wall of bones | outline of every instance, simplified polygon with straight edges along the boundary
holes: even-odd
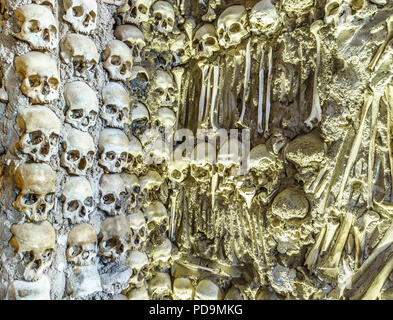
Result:
[[[0,0],[0,299],[388,299],[393,299],[393,164],[391,139],[393,116],[393,0],[83,0]],[[177,128],[191,135],[206,131],[206,138],[194,142],[189,153],[185,152],[183,140],[174,142],[174,151],[167,146],[175,140]],[[245,149],[245,131],[249,137],[250,152],[239,155],[233,150]],[[236,174],[246,161],[249,170]],[[234,129],[229,136],[220,133]]]

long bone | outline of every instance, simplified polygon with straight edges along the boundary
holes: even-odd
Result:
[[[175,81],[177,85],[178,94],[177,101],[178,101],[177,114],[176,128],[174,128],[176,131],[179,120],[179,116],[181,111],[182,103],[182,84],[183,76],[185,71],[184,68],[180,67],[179,67],[172,69],[172,74],[174,75]]]
[[[208,115],[210,114],[210,111],[212,99],[212,86],[211,81],[212,75],[214,68],[215,67],[211,65],[210,64],[209,69],[207,76],[207,89],[206,98],[203,116],[202,117],[201,128],[207,129],[208,127],[208,122],[210,118]]]
[[[220,72],[219,64],[220,60],[218,59],[217,63],[213,67],[213,82],[212,95],[210,111],[210,123],[213,130],[215,131],[218,129],[214,119],[214,115],[216,108],[216,104],[218,92],[218,85]]]
[[[262,44],[261,49],[261,56],[259,68],[259,81],[258,102],[258,121],[257,132],[262,134],[263,130],[263,105],[264,85],[264,59],[265,51],[264,44]]]
[[[385,40],[378,49],[375,55],[372,59],[368,67],[373,72],[380,58],[384,51],[385,51],[386,47],[393,37],[393,14],[386,19],[387,31],[387,36]]]
[[[169,226],[170,234],[170,238],[171,240],[175,240],[174,238],[175,220],[177,205],[178,196],[180,192],[178,189],[173,189],[173,192],[171,196],[170,197],[171,207],[171,211],[170,228]]]
[[[249,95],[250,86],[251,66],[251,37],[248,41],[246,48],[246,63],[244,75],[243,91],[242,108],[241,115],[238,121],[239,125],[243,125],[246,108],[246,102]]]
[[[266,138],[269,132],[269,124],[271,105],[271,92],[272,72],[273,64],[272,51],[272,47],[271,45],[269,49],[268,60],[268,78],[267,82],[266,103],[265,124],[265,128],[264,132]]]
[[[316,40],[317,50],[316,65],[314,74],[313,85],[313,95],[312,108],[311,112],[309,116],[305,121],[305,123],[308,128],[313,128],[316,119],[318,124],[321,119],[321,115],[322,111],[321,110],[320,101],[317,89],[318,83],[318,77],[320,66],[321,60],[321,56],[320,52],[321,42],[318,33],[320,29],[323,25],[323,20],[316,20],[310,27],[310,31],[314,36]]]
[[[391,116],[393,97],[393,86],[391,85],[387,85],[385,89],[385,94],[383,98],[382,99],[383,103],[386,105],[387,113],[387,136],[388,146],[389,158],[390,166],[391,184],[391,188],[393,188],[393,162],[392,151],[393,153],[391,142],[390,144],[391,138]],[[390,202],[393,203],[393,197],[391,193]]]
[[[202,74],[201,80],[202,78],[201,85],[201,93],[199,103],[199,108],[198,123],[202,122],[205,110],[206,102],[206,94],[207,88],[206,77],[208,73],[209,69],[210,66],[202,62],[198,63],[198,65],[201,70]]]

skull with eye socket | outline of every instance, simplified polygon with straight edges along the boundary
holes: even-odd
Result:
[[[97,238],[96,233],[94,229],[91,225],[87,224],[79,224],[72,228],[68,236],[66,256],[68,261],[77,266],[86,266],[91,264],[92,260],[96,257],[97,253]]]
[[[145,130],[150,128],[150,115],[149,111],[146,106],[142,103],[141,102],[137,102],[137,103],[133,105],[131,110],[130,119],[132,124],[131,125],[133,135],[137,137],[141,135],[145,132]]]
[[[124,205],[129,195],[127,192],[126,185],[124,180],[120,174],[105,174],[101,177],[100,184],[100,189],[101,195],[100,197],[99,208],[105,212],[110,216],[114,216],[122,214],[124,211]]]
[[[128,91],[121,84],[113,82],[109,82],[103,89],[102,94],[104,102],[104,106],[101,114],[101,118],[105,121],[107,126],[118,128],[123,128],[129,121],[128,115],[129,113],[129,105],[130,99]]]
[[[147,227],[149,235],[151,235],[156,232],[159,232],[160,234],[164,233],[168,231],[169,223],[169,218],[167,210],[163,204],[159,200],[154,200],[148,205],[144,211],[144,213],[147,219]]]
[[[177,66],[185,64],[189,61],[192,55],[191,49],[190,47],[190,43],[186,34],[184,33],[180,33],[170,45],[170,49],[172,53],[173,56],[172,61],[173,66]]]
[[[121,16],[123,24],[127,23],[136,24],[140,24],[144,22],[148,22],[149,18],[150,8],[154,0],[127,0],[123,5],[118,8],[117,13]]]
[[[173,7],[171,4],[165,1],[158,1],[153,4],[153,13],[155,28],[159,33],[166,35],[172,32],[174,27],[175,21],[175,15]]]
[[[153,94],[157,99],[160,106],[173,106],[175,99],[175,86],[173,78],[171,74],[167,72],[162,70],[158,70],[153,84],[153,88],[154,92]]]
[[[240,44],[243,39],[249,34],[246,27],[247,16],[247,12],[244,6],[240,5],[235,5],[230,7],[223,11],[219,18],[217,22],[217,31],[219,43],[221,46],[227,48]]]

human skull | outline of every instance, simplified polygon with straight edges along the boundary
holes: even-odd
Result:
[[[197,181],[203,183],[209,182],[214,168],[213,167],[214,163],[216,160],[216,150],[215,146],[209,143],[205,142],[199,142],[195,147],[193,152],[193,156],[191,160],[191,176]]]
[[[138,178],[135,174],[121,173],[121,176],[125,184],[127,192],[128,197],[125,204],[125,208],[127,211],[135,208],[140,200],[139,196],[140,190],[140,183]]]
[[[97,236],[95,231],[93,227],[89,224],[80,224],[73,227],[69,233],[68,237],[67,246],[66,256],[68,261],[77,266],[86,266],[91,264],[92,260],[96,257],[97,253]]]
[[[15,33],[14,36],[20,40],[25,41],[29,44],[32,49],[41,50],[54,50],[58,45],[58,28],[57,23],[50,9],[46,7],[35,4],[29,4],[18,7],[15,11],[15,16],[21,29],[19,33]]]
[[[151,299],[152,300],[168,300],[171,298],[172,292],[172,286],[170,274],[161,272],[157,272],[153,278],[149,281],[149,291]]]
[[[96,29],[97,11],[97,4],[96,0],[63,0],[65,15],[63,15],[63,19],[71,24],[75,32],[79,32],[87,34]]]
[[[51,103],[59,97],[58,89],[59,89],[60,78],[56,61],[49,55],[39,52],[32,51],[20,56],[16,57],[15,60],[16,73],[22,81],[20,88],[22,92],[26,97],[30,98],[30,102],[33,104],[44,104]]]
[[[150,79],[148,72],[143,66],[133,65],[131,77],[131,83],[133,87],[135,87],[134,83],[138,83],[137,87],[139,87],[146,88],[148,83],[149,83]]]
[[[190,44],[187,35],[184,33],[180,33],[174,40],[170,45],[170,49],[172,53],[173,57],[172,60],[173,66],[177,66],[185,64],[190,60],[191,56]]]
[[[309,203],[307,199],[304,194],[296,190],[291,188],[287,188],[278,194],[274,199],[271,208],[272,214],[284,220],[297,219],[302,219],[306,217],[308,213],[309,209]]]
[[[241,166],[242,160],[242,144],[236,138],[234,139],[230,138],[223,143],[219,150],[217,158],[217,167],[219,175],[223,177],[233,177],[238,175],[240,171],[238,171]]]
[[[23,272],[23,276],[26,281],[35,281],[39,280],[52,264],[56,239],[55,231],[50,223],[46,221],[39,223],[26,223],[11,226],[11,231],[13,235],[9,243],[14,248],[15,252],[22,257]]]
[[[80,81],[74,81],[76,82],[66,83],[64,90],[64,95],[66,103],[68,107],[65,117],[65,121],[71,124],[73,127],[83,131],[88,131],[89,128],[95,126],[99,107],[98,99],[94,90],[84,82]]]
[[[169,130],[173,130],[177,120],[176,115],[173,110],[172,110],[167,107],[162,107],[158,109],[157,114],[157,118],[155,122],[155,125],[159,130],[162,133]]]
[[[275,31],[277,27],[278,23],[278,17],[276,9],[274,5],[270,0],[262,0],[255,4],[251,11],[249,20],[251,25],[251,30],[253,33],[258,35],[262,33],[270,37]]]
[[[133,61],[138,63],[142,61],[141,54],[143,49],[146,45],[145,39],[143,34],[136,26],[132,25],[119,25],[116,29],[114,33],[115,37],[119,40],[123,42],[131,49],[132,53]]]
[[[163,233],[167,231],[169,222],[169,218],[166,207],[159,201],[158,200],[154,200],[148,205],[144,211],[144,213],[147,219],[147,225],[149,233],[153,232],[155,230],[160,229]]]
[[[164,267],[169,262],[171,258],[172,248],[173,246],[171,242],[168,238],[164,238],[162,242],[156,246],[154,248],[151,254],[152,258],[152,265],[157,266]]]
[[[139,24],[143,22],[147,22],[149,20],[149,16],[150,8],[154,0],[128,0],[121,6],[120,6],[117,12],[122,16],[123,23]]]
[[[48,162],[53,155],[57,154],[58,148],[58,143],[61,125],[60,121],[52,111],[46,107],[39,106],[22,109],[19,113],[16,120],[18,125],[23,131],[21,137],[17,143],[16,148],[25,154],[28,154],[33,161],[40,162]]]
[[[70,177],[68,181],[65,184],[63,190],[63,198],[64,202],[63,209],[63,214],[64,218],[69,218],[72,224],[77,224],[89,221],[89,215],[93,212],[94,208],[94,199],[93,194],[90,183],[86,178],[82,177]]]
[[[174,299],[177,300],[192,300],[194,296],[194,292],[195,290],[190,279],[182,277],[181,277],[174,279],[173,286],[173,291]]]
[[[125,124],[128,124],[129,120],[129,115],[130,107],[129,105],[130,101],[130,97],[128,92],[122,84],[115,82],[109,82],[104,88],[102,92],[103,102],[104,100],[104,106],[101,114],[101,118],[105,121],[107,126],[112,127],[119,128],[123,129]]]
[[[111,79],[114,80],[128,81],[131,77],[132,73],[133,61],[133,52],[126,44],[119,40],[111,40],[108,44],[103,54],[104,63],[104,67],[108,72]]]
[[[221,290],[213,281],[206,279],[204,279],[199,282],[196,288],[195,293],[195,300],[222,300],[223,295]]]
[[[250,153],[249,162],[249,169],[254,172],[258,174],[259,173],[265,171],[274,166],[275,160],[274,155],[270,153],[267,149],[266,145],[262,143],[258,145],[251,149]]]
[[[92,69],[99,61],[99,55],[95,43],[88,36],[77,34],[67,34],[61,43],[61,55],[64,60],[68,64],[72,63],[77,74],[81,74],[87,71]]]
[[[155,95],[158,99],[159,106],[172,106],[175,100],[175,86],[173,78],[171,74],[167,72],[162,70],[158,70],[154,82],[153,86]]]
[[[78,130],[72,128],[63,143],[64,151],[61,157],[61,165],[66,168],[69,174],[74,175],[86,175],[88,169],[92,167],[96,151],[94,142],[92,138],[89,133]]]
[[[191,161],[190,157],[184,156],[181,154],[179,154],[178,150],[181,151],[181,146],[178,146],[174,151],[170,159],[171,159],[168,163],[168,177],[172,182],[176,183],[180,183],[182,182],[187,178],[189,171]]]
[[[157,31],[165,35],[172,32],[173,30],[174,25],[175,21],[175,15],[173,7],[171,4],[165,1],[156,1],[153,5],[153,14],[155,27]]]
[[[132,244],[132,247],[136,249],[137,250],[141,249],[146,240],[147,235],[146,228],[147,228],[145,218],[142,213],[139,211],[135,213],[132,213],[129,217],[130,228],[131,230],[132,236],[131,240]]]
[[[128,264],[131,269],[133,273],[129,280],[129,283],[134,286],[138,286],[142,285],[144,280],[146,277],[149,270],[149,261],[147,255],[143,252],[133,250],[129,252],[128,259]]]
[[[99,251],[102,256],[107,260],[116,261],[125,260],[126,258],[127,251],[129,251],[131,247],[131,232],[129,226],[128,219],[124,216],[118,216],[114,217],[108,218],[102,222],[101,226],[99,247]]]
[[[142,103],[138,102],[133,105],[132,106],[130,116],[132,132],[134,136],[137,136],[143,133],[146,129],[149,123],[150,119],[150,115],[149,111],[146,106]]]
[[[156,197],[156,193],[160,188],[164,180],[160,175],[159,173],[153,170],[149,170],[146,175],[144,175],[139,178],[140,182],[140,186],[142,195],[145,200],[145,201],[149,202],[153,201]]]
[[[243,5],[235,5],[230,7],[223,11],[219,18],[217,22],[217,29],[218,39],[221,46],[227,48],[239,44],[248,34],[246,27],[247,12]]]
[[[120,173],[126,165],[131,163],[132,161],[131,147],[130,142],[126,135],[122,130],[118,129],[106,128],[101,132],[99,140],[99,150],[101,154],[99,161],[99,163],[107,172],[114,173]]]
[[[100,189],[101,195],[100,197],[99,208],[105,212],[110,216],[121,215],[124,211],[124,204],[126,200],[127,196],[127,191],[125,183],[123,179],[120,174],[103,174],[100,181]]]
[[[199,28],[196,32],[194,36],[193,43],[193,48],[195,53],[198,58],[207,58],[211,57],[214,53],[220,50],[220,48],[217,37],[216,30],[215,26],[211,24],[205,24]]]
[[[19,194],[13,204],[15,209],[26,214],[26,218],[30,221],[42,221],[47,219],[48,212],[54,207],[55,201],[54,191],[55,192],[56,177],[55,173],[48,164],[38,163],[24,163],[16,169],[14,177],[16,185],[20,190]]]
[[[131,171],[139,171],[144,166],[143,157],[143,150],[142,146],[140,142],[136,137],[132,137],[130,141],[130,150],[129,161],[127,165],[127,169]]]

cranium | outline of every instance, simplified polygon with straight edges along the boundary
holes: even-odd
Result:
[[[124,212],[124,203],[127,197],[127,191],[125,183],[123,179],[120,174],[103,174],[100,181],[100,188],[101,194],[100,199],[99,208],[107,213],[108,215],[113,216],[118,215]]]
[[[172,75],[171,74],[167,72],[162,70],[158,70],[154,81],[154,85],[153,86],[155,95],[158,99],[160,106],[172,106],[175,100],[175,87]]]
[[[39,280],[52,264],[54,249],[56,241],[56,236],[55,231],[50,223],[46,221],[39,223],[27,223],[16,225],[12,225],[11,230],[13,236],[9,243],[14,249],[16,253],[22,257],[23,272],[23,276],[26,281],[35,281]]]
[[[249,20],[251,25],[251,30],[253,33],[258,35],[262,33],[268,36],[272,35],[276,29],[278,24],[278,17],[277,12],[275,7],[270,0],[262,0],[255,4],[251,11]]]
[[[191,56],[191,50],[189,41],[186,34],[184,33],[180,33],[174,40],[170,45],[170,49],[173,55],[173,66],[176,66],[185,64],[190,60]]]
[[[35,4],[30,4],[21,6],[15,10],[15,16],[21,29],[19,33],[13,35],[20,40],[25,41],[29,44],[32,49],[43,50],[50,50],[55,49],[58,45],[58,28],[57,23],[50,9],[46,7]]]
[[[39,161],[48,162],[52,156],[56,154],[58,149],[58,142],[61,126],[60,121],[54,113],[48,108],[40,106],[26,108],[19,112],[17,118],[17,125],[24,131],[20,139],[16,145],[17,149],[26,154],[28,154],[33,161]]]
[[[134,174],[122,173],[121,176],[125,184],[128,196],[128,198],[126,202],[125,207],[127,211],[132,209],[136,207],[138,203],[139,199],[140,187],[140,183],[138,177]]]
[[[64,60],[67,64],[73,64],[76,72],[80,74],[93,68],[99,61],[99,55],[95,43],[88,36],[77,34],[67,34],[64,39],[61,43],[61,55]]]
[[[135,288],[131,289],[129,293],[128,294],[128,300],[149,300],[149,295],[147,290],[146,287],[142,286],[143,287]]]
[[[99,161],[99,164],[108,172],[115,173],[119,173],[122,171],[126,164],[130,164],[132,161],[131,148],[130,141],[122,130],[118,129],[107,128],[102,131],[100,135],[99,142],[99,150],[101,154]]]
[[[115,261],[125,260],[126,258],[127,251],[130,250],[131,244],[131,234],[128,221],[125,216],[118,216],[114,217],[108,218],[102,222],[101,226],[99,248],[99,252],[105,259]]]
[[[25,163],[20,166],[17,169],[14,177],[16,185],[20,190],[18,196],[13,204],[15,209],[26,214],[26,218],[30,221],[42,221],[47,219],[48,212],[54,207],[55,201],[54,191],[55,192],[56,177],[54,172],[49,165],[41,163]]]
[[[156,200],[154,201],[153,201],[148,205],[144,211],[144,213],[147,218],[147,225],[149,232],[151,232],[159,228],[162,232],[166,232],[168,228],[169,218],[167,211],[165,207],[160,201]]]
[[[32,104],[44,104],[49,103],[57,99],[60,96],[58,92],[60,79],[56,62],[51,56],[43,53],[32,51],[15,58],[15,65],[17,74],[22,81],[20,88],[23,94],[29,98]]]
[[[167,238],[164,238],[162,242],[156,246],[154,248],[151,254],[152,258],[152,264],[156,266],[158,266],[157,265],[162,267],[166,265],[169,261],[171,259],[172,245],[171,241]]]
[[[291,188],[287,188],[278,194],[274,199],[271,208],[272,214],[284,220],[297,219],[301,219],[305,218],[308,213],[309,209],[309,203],[307,199],[303,194],[296,190]]]
[[[129,103],[130,103],[130,99],[128,91],[119,83],[114,82],[110,82],[103,88],[102,95],[104,103],[103,112],[102,110],[101,116],[109,127],[124,128],[124,125],[128,123],[129,119],[128,120],[130,108]]]
[[[119,40],[125,43],[131,49],[132,53],[133,61],[138,63],[142,61],[141,54],[142,50],[146,45],[145,39],[143,34],[136,26],[132,25],[119,25],[116,29],[114,33],[115,37]]]
[[[142,176],[139,178],[140,182],[140,186],[142,195],[146,201],[150,202],[154,199],[156,198],[156,197],[155,193],[158,191],[162,184],[164,179],[161,177],[159,173],[153,170],[149,170],[146,175]]]
[[[194,292],[195,290],[190,279],[181,277],[174,279],[173,286],[173,291],[174,299],[177,300],[192,300],[194,296]]]
[[[216,160],[216,150],[215,146],[209,143],[205,142],[199,142],[195,147],[193,153],[193,157],[191,160],[191,175],[196,181],[200,182],[205,183],[210,181],[213,169],[213,165]]]
[[[140,142],[136,137],[132,137],[130,141],[130,150],[129,161],[127,165],[127,169],[132,171],[133,170],[139,170],[144,165],[143,160],[143,151],[142,146]]]
[[[69,218],[72,224],[77,224],[89,221],[89,215],[93,212],[94,206],[94,202],[93,193],[89,182],[86,178],[82,177],[70,177],[68,181],[65,184],[63,190],[63,198],[64,202],[63,209],[63,214],[64,218]]]
[[[228,176],[232,177],[239,174],[238,169],[240,168],[242,160],[242,144],[236,139],[230,138],[223,143],[220,148],[218,153],[217,160],[217,166],[218,172],[220,176]]]
[[[201,280],[198,284],[195,291],[195,300],[222,300],[223,295],[221,289],[213,282],[211,280],[205,279],[206,280]]]
[[[217,22],[217,30],[218,38],[220,45],[226,48],[239,44],[248,34],[246,27],[247,12],[243,5],[235,5],[230,7],[223,11],[219,18]]]
[[[103,54],[104,64],[104,68],[108,71],[109,75],[112,80],[117,80],[126,81],[131,78],[133,63],[133,52],[126,44],[119,40],[111,40],[108,44]]]
[[[69,174],[76,175],[86,175],[87,170],[92,167],[96,151],[94,142],[92,138],[89,133],[78,130],[72,128],[63,143],[64,151],[61,157],[61,165],[65,167]]]
[[[147,70],[143,66],[133,65],[131,76],[131,83],[133,87],[134,90],[138,89],[142,88],[144,90],[147,86],[150,80],[150,78]]]
[[[75,32],[79,32],[87,34],[96,29],[97,11],[97,4],[96,0],[63,0],[65,15],[63,15],[63,19],[71,24]]]
[[[72,228],[68,236],[66,256],[68,261],[77,266],[86,266],[90,264],[97,254],[97,237],[96,233],[94,229],[91,225],[87,224],[79,224]]]
[[[198,58],[207,58],[211,57],[214,53],[220,50],[220,45],[219,47],[215,26],[211,24],[205,24],[199,28],[196,32],[194,36],[193,43],[193,48],[195,53]]]
[[[181,183],[187,178],[191,161],[190,157],[184,156],[177,151],[177,150],[181,150],[178,146],[174,151],[170,159],[171,159],[168,163],[168,177],[172,182],[177,183]]]
[[[149,269],[149,261],[147,255],[143,252],[133,250],[129,252],[128,259],[128,264],[131,269],[133,273],[129,281],[130,284],[136,286],[140,286],[143,282],[146,277],[147,273]]]
[[[147,22],[149,19],[149,14],[150,8],[154,0],[128,0],[116,11],[121,15],[123,19],[123,23],[139,24],[143,22]]]
[[[149,291],[151,299],[152,300],[169,300],[172,294],[172,286],[170,274],[161,272],[157,272],[153,278],[149,281]]]
[[[135,136],[137,136],[141,134],[146,130],[146,126],[147,126],[150,120],[150,115],[149,111],[146,106],[142,103],[141,102],[137,102],[134,106],[133,104],[131,111],[130,116],[132,131]]]
[[[251,149],[250,153],[249,166],[250,170],[256,172],[256,173],[267,170],[273,166],[274,166],[275,160],[273,154],[270,153],[267,149],[266,145],[264,144],[260,144]]]
[[[165,1],[156,1],[153,5],[153,15],[154,19],[155,27],[157,31],[163,34],[167,34],[173,31],[173,29],[175,21],[175,15],[173,7],[171,4]]]
[[[157,114],[157,119],[155,122],[155,126],[160,130],[158,131],[162,132],[173,129],[175,125],[177,120],[176,115],[173,110],[172,110],[167,107],[162,107],[158,109]]]
[[[129,222],[132,235],[131,241],[132,243],[133,248],[137,250],[139,250],[143,245],[146,240],[147,235],[146,228],[146,222],[143,214],[139,211],[135,213],[132,213],[129,217]]]
[[[10,285],[8,291],[8,299],[11,300],[50,300],[50,281],[47,276],[42,276],[41,279],[34,282],[30,282],[18,280],[14,280]]]
[[[68,108],[65,117],[65,121],[69,123],[74,127],[80,130],[84,131],[88,131],[89,128],[95,126],[98,112],[99,108],[98,103],[98,99],[94,90],[84,82],[80,81],[76,81],[74,82],[66,84],[64,90],[64,95]]]

